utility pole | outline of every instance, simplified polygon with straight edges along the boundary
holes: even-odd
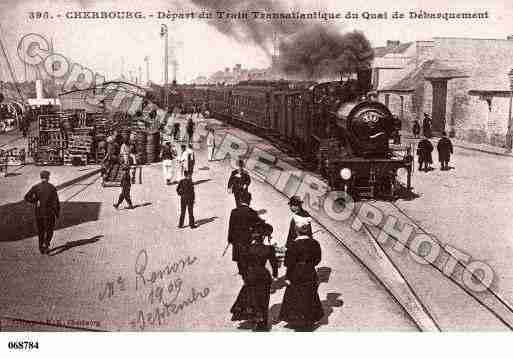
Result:
[[[150,85],[150,81],[149,64],[149,57],[147,56],[145,56],[144,60],[146,64],[146,85],[148,86]]]
[[[512,150],[513,144],[513,133],[512,135],[513,128],[512,130],[513,124],[512,116],[513,108],[513,70],[512,68],[508,74],[508,75],[510,83],[510,94],[509,109],[508,126],[506,136],[506,146],[509,152],[513,151]]]
[[[164,38],[164,104],[166,112],[168,109],[168,73],[169,61],[169,57],[168,50],[169,52],[168,43],[168,29],[167,25],[163,24],[162,23],[161,28],[160,36]]]
[[[138,85],[140,81],[142,85],[142,68],[140,65],[138,68],[138,79],[136,82]]]

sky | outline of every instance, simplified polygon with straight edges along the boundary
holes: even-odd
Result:
[[[139,66],[145,75],[145,56],[150,57],[150,80],[162,84],[163,76],[163,39],[159,36],[161,23],[165,23],[169,28],[171,42],[177,43],[178,77],[179,82],[187,81],[199,75],[208,75],[218,70],[240,63],[245,68],[265,68],[271,63],[267,52],[249,41],[240,41],[220,32],[205,20],[200,19],[175,21],[153,18],[126,20],[66,19],[64,15],[69,11],[122,11],[127,10],[142,11],[146,14],[167,11],[177,12],[200,11],[191,1],[149,0],[144,1],[124,0],[0,0],[0,35],[7,49],[19,80],[24,80],[24,67],[15,51],[21,38],[30,33],[37,33],[48,39],[53,38],[54,52],[62,54],[71,61],[88,67],[110,79],[119,77],[123,66],[125,75],[129,76],[130,69],[137,76]],[[344,15],[349,11],[359,14],[360,18],[351,20],[344,19],[331,21],[331,25],[339,27],[341,31],[360,30],[365,34],[374,46],[382,46],[389,40],[411,41],[426,40],[436,37],[504,38],[508,35],[513,35],[513,2],[509,0],[488,0],[418,1],[395,0],[387,3],[382,0],[353,0],[349,1],[331,0],[303,0],[293,1],[261,0],[285,11],[298,10],[305,12],[316,10],[340,13]],[[489,11],[489,20],[451,20],[403,19],[395,20],[390,18],[394,11],[407,12],[422,10],[434,12],[475,11]],[[32,11],[48,11],[55,19],[30,20],[28,14]],[[376,13],[387,12],[388,19],[361,19],[363,12]],[[256,9],[255,1],[243,0],[230,9]],[[212,6],[229,7],[233,0],[202,0]],[[0,76],[5,80],[7,71],[4,63],[0,58]],[[29,69],[27,77],[31,81],[36,75]]]

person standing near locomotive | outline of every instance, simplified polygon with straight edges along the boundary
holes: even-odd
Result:
[[[297,236],[296,227],[297,223],[308,223],[309,231],[308,233],[311,237],[312,233],[311,222],[312,218],[308,212],[302,208],[302,200],[297,196],[293,196],[289,201],[289,206],[292,213],[292,217],[290,223],[289,230],[286,243],[286,247],[288,248],[289,244],[295,240]]]
[[[285,291],[279,317],[279,319],[287,322],[298,328],[308,330],[312,330],[314,326],[324,315],[324,313],[318,292],[318,276],[315,267],[321,262],[321,248],[319,243],[309,234],[310,228],[308,221],[296,222],[295,232],[299,235],[289,245],[286,252],[284,264],[286,268],[286,279],[287,287]]]
[[[432,123],[431,119],[428,114],[424,113],[423,130],[423,135],[428,138],[431,138],[432,136],[431,130],[432,128]]]
[[[244,256],[251,241],[252,228],[256,227],[262,220],[258,215],[256,211],[249,207],[250,201],[250,196],[249,192],[243,192],[240,196],[240,205],[231,211],[228,230],[228,245],[232,244],[232,261],[237,262],[238,273],[242,276],[245,272],[246,266],[245,268]]]
[[[451,154],[453,154],[453,146],[445,131],[443,132],[442,133],[442,137],[438,142],[437,146],[438,156],[441,166],[441,170],[449,170],[449,163]]]
[[[51,184],[49,183],[50,171],[43,170],[40,174],[41,182],[33,186],[24,197],[24,200],[35,205],[35,215],[39,241],[39,250],[41,254],[48,254],[50,243],[52,239],[56,220],[59,216],[60,212],[60,204],[56,188]]]
[[[251,183],[251,179],[248,173],[244,168],[244,160],[240,159],[239,158],[238,163],[239,169],[233,170],[229,178],[228,183],[228,191],[233,193],[236,205],[237,206],[241,205],[240,198],[243,193],[249,193],[248,188]]]
[[[276,257],[274,246],[264,244],[264,240],[272,234],[273,229],[271,225],[262,222],[253,229],[251,235],[251,241],[247,248],[247,252],[243,255],[245,264],[242,276],[244,283],[230,311],[233,314],[232,321],[250,320],[255,323],[254,331],[265,331],[269,329],[268,316],[271,286],[273,279],[278,277],[278,261]],[[272,277],[266,267],[268,261],[272,269]]]
[[[423,171],[428,171],[433,161],[432,160],[432,156],[433,146],[429,140],[424,136],[422,140],[418,143],[417,152],[419,164],[419,169],[420,171],[425,170]],[[423,170],[423,166],[424,164],[424,168]]]

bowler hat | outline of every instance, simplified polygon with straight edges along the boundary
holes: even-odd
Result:
[[[290,206],[294,205],[295,206],[300,206],[303,202],[300,198],[299,196],[294,196],[290,198],[289,203]]]

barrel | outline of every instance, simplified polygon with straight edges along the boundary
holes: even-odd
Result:
[[[146,148],[147,158],[148,162],[154,162],[158,161],[159,157],[160,149],[160,135],[159,131],[153,130],[154,131],[149,131],[147,135],[147,141]]]
[[[147,153],[146,149],[147,143],[147,135],[145,131],[137,131],[135,134],[135,140],[136,158],[137,164],[145,164],[147,161]]]

